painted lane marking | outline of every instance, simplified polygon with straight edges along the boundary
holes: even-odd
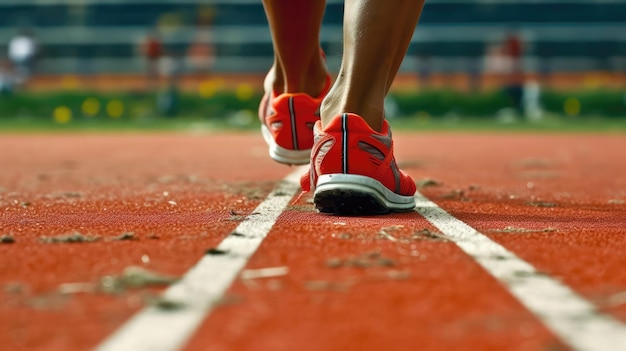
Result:
[[[448,213],[419,193],[415,195],[416,211],[441,231],[484,268],[488,272],[500,281],[515,297],[564,342],[576,350],[605,351],[626,350],[626,326],[614,318],[600,313],[593,305],[561,283],[538,271],[534,267],[500,245]]]
[[[238,225],[234,231],[222,241],[216,249],[212,250],[213,254],[207,254],[176,283],[168,288],[162,295],[163,300],[181,307],[169,310],[152,306],[144,308],[95,349],[99,351],[118,351],[122,350],[145,351],[168,351],[180,349],[188,340],[228,289],[267,235],[279,216],[299,189],[299,178],[308,166],[298,168],[282,180],[278,185],[258,207]]]

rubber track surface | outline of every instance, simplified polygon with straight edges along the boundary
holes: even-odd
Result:
[[[113,292],[102,288],[129,267],[141,267],[161,276],[180,276],[196,263],[208,249],[217,246],[260,202],[291,169],[270,162],[260,134],[162,135],[0,135],[0,236],[5,235],[0,248],[0,340],[7,350],[79,350],[94,348],[143,306],[153,302],[163,287],[125,286]],[[288,275],[259,279],[238,279],[191,339],[184,350],[353,350],[386,349],[457,350],[564,350],[569,349],[495,280],[452,243],[437,235],[436,230],[415,212],[365,218],[331,216],[315,213],[308,194],[287,208],[246,268],[289,267]],[[626,234],[626,161],[623,156],[626,140],[622,135],[575,135],[409,134],[395,133],[398,163],[419,181],[429,177],[437,183],[420,190],[447,211],[498,242],[545,273],[561,281],[608,314],[626,323]],[[58,236],[77,232],[94,242],[50,243]]]

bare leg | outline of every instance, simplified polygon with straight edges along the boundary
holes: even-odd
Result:
[[[319,34],[325,7],[325,0],[263,0],[264,6],[272,34],[275,56],[274,64],[267,76],[265,82],[266,89],[272,89],[276,93],[305,93],[316,98],[325,87],[326,79],[328,74],[325,63],[320,53],[320,45]]]
[[[340,113],[355,113],[362,117],[375,131],[380,131],[384,117],[384,100],[406,53],[425,0],[346,0],[344,20],[344,50],[342,64],[337,80],[322,105],[321,116],[323,126]]]

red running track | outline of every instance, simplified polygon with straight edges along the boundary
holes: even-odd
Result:
[[[92,290],[104,277],[118,275],[128,266],[139,266],[161,274],[180,276],[232,231],[291,169],[269,161],[262,139],[256,134],[160,135],[0,135],[0,235],[6,235],[0,249],[0,341],[10,350],[89,350],[103,341],[159,292],[160,288],[127,288],[112,294]],[[286,209],[246,268],[289,267],[288,275],[252,280],[237,279],[215,310],[208,316],[183,350],[364,350],[385,349],[460,350],[566,350],[570,348],[512,296],[507,289],[449,240],[420,234],[421,229],[436,230],[416,213],[365,218],[325,216],[314,212],[307,196]],[[415,179],[433,178],[440,184],[421,191],[454,216],[475,228],[545,273],[565,284],[606,314],[626,323],[626,229],[626,164],[623,152],[626,140],[622,135],[440,134],[396,134],[397,159]],[[44,239],[75,232],[99,237],[94,243],[48,243]],[[119,240],[122,233],[133,232],[132,240]],[[71,286],[79,290],[67,293],[68,283],[89,283]]]

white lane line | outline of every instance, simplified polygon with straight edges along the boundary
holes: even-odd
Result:
[[[306,171],[306,166],[298,168],[287,176],[250,215],[245,218],[230,235],[223,240],[212,254],[207,254],[192,268],[184,276],[181,280],[167,289],[162,296],[164,300],[180,306],[171,310],[155,307],[146,307],[137,314],[95,349],[99,351],[167,351],[178,350],[185,344],[212,309],[215,303],[219,301],[267,235],[279,216],[299,189],[299,176]]]
[[[614,318],[600,313],[595,306],[558,281],[538,271],[531,265],[465,223],[452,216],[422,195],[416,193],[416,211],[428,220],[467,254],[475,260],[487,271],[496,278],[525,306],[552,331],[575,350],[606,351],[626,350],[626,326]]]

